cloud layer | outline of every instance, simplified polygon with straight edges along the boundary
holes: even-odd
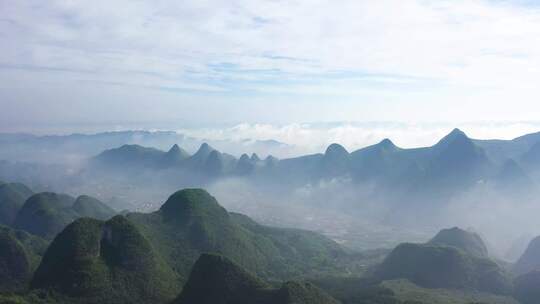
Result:
[[[3,49],[0,53],[0,104],[5,108],[0,118],[11,123],[49,122],[164,121],[196,122],[267,121],[271,122],[353,120],[531,120],[540,109],[537,102],[540,92],[536,83],[540,76],[540,11],[538,7],[517,1],[347,1],[282,1],[278,0],[180,1],[15,1],[2,0],[0,4],[0,39]],[[57,112],[70,109],[69,118]]]
[[[359,123],[349,122],[334,122],[336,123],[286,124],[282,125],[268,124],[252,124],[244,123],[230,127],[181,129],[177,132],[204,140],[222,140],[239,143],[245,139],[262,140],[275,140],[290,145],[279,149],[270,150],[278,157],[287,157],[296,156],[308,153],[321,153],[325,151],[326,147],[332,143],[339,143],[351,151],[375,144],[386,138],[390,139],[397,145],[404,148],[424,147],[433,145],[457,126],[461,128],[469,137],[477,139],[510,139],[527,134],[540,131],[540,123],[530,122],[493,122],[452,124],[453,123],[419,123],[375,122]]]

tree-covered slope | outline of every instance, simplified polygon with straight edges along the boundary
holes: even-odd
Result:
[[[15,291],[19,291],[26,288],[34,271],[38,264],[47,246],[47,242],[39,238],[22,231],[3,226],[0,226],[0,292]]]
[[[13,224],[15,220],[17,214],[24,203],[33,193],[29,188],[22,184],[16,183],[0,183],[0,225],[5,225],[9,226]]]
[[[250,226],[239,223],[238,216],[230,215],[212,196],[202,189],[185,189],[172,194],[159,211],[149,214],[132,213],[126,216],[134,222],[166,259],[175,271],[186,278],[192,266],[202,252],[215,252],[223,255],[244,267],[264,277],[281,279],[323,270],[328,271],[338,271],[338,267],[331,262],[346,255],[338,244],[317,234],[290,230],[273,230],[260,226]]]
[[[33,234],[46,238],[52,238],[68,224],[77,217],[77,213],[70,208],[76,199],[68,195],[48,192],[34,194],[27,200],[17,215],[14,225],[17,229],[21,229]]]
[[[65,228],[54,240],[46,252],[41,263],[36,272],[31,285],[33,289],[46,290],[55,296],[60,303],[163,303],[173,298],[179,291],[174,274],[164,263],[145,237],[141,234],[135,226],[122,216],[117,216],[106,222],[88,218],[80,218]]]
[[[337,301],[310,283],[300,282],[286,282],[279,288],[273,288],[269,285],[223,256],[203,253],[194,266],[188,281],[179,297],[175,300],[176,304],[277,304],[337,304]]]
[[[481,238],[478,234],[469,231],[463,230],[457,227],[441,230],[436,236],[429,241],[429,244],[437,245],[441,245],[452,246],[462,250],[469,254],[480,257],[488,257],[488,251],[486,246]]]
[[[14,238],[8,234],[0,233],[0,292],[13,291],[24,288],[31,276],[31,271],[30,260],[26,253],[23,246]]]
[[[116,211],[97,199],[90,196],[84,195],[80,195],[75,201],[72,206],[72,209],[80,215],[80,216],[89,217],[102,220],[106,220],[110,218],[117,213]]]
[[[512,285],[508,275],[494,262],[486,258],[474,256],[454,247],[429,244],[416,244],[404,243],[396,247],[376,270],[375,275],[379,280],[407,279],[420,286],[430,288],[445,288],[470,289],[499,294],[511,294]]]
[[[355,272],[357,259],[359,255],[346,253],[342,247],[332,240],[316,232],[299,229],[270,227],[270,226],[261,225],[245,215],[236,213],[230,213],[231,219],[236,223],[252,233],[262,236],[270,240],[279,249],[282,260],[294,265],[296,273],[292,273],[289,275],[299,275],[306,274],[315,275],[319,273],[328,273]]]
[[[49,192],[44,192],[32,195],[24,204],[17,216],[14,223],[14,227],[24,230],[47,239],[51,239],[70,223],[76,219],[82,217],[94,217],[100,219],[106,219],[111,217],[116,213],[112,209],[108,207],[103,203],[96,199],[88,196],[81,196],[76,199],[68,195]]]

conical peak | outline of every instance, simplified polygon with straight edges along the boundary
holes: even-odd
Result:
[[[457,128],[455,128],[447,135],[440,141],[443,142],[449,142],[461,139],[469,139],[467,135],[464,132]]]
[[[251,157],[249,158],[253,161],[260,161],[260,159],[259,157],[256,153],[252,153]]]
[[[462,131],[457,128],[444,137],[434,146],[436,149],[443,150],[447,148],[460,149],[468,148],[469,149],[475,145],[470,138]]]
[[[170,196],[160,209],[165,218],[182,220],[192,217],[205,217],[212,214],[217,215],[227,216],[227,212],[224,208],[220,206],[216,199],[203,189],[193,188],[191,189],[184,189],[176,192]]]
[[[201,145],[196,153],[197,154],[205,153],[205,154],[215,150],[208,144],[206,143],[201,144]]]
[[[347,155],[349,154],[347,150],[341,145],[336,143],[332,143],[334,144],[329,145],[325,152],[325,155]]]
[[[397,148],[397,146],[395,146],[395,145],[390,139],[386,138],[382,140],[378,145],[385,148]]]
[[[175,144],[170,148],[171,149],[167,152],[171,154],[175,153],[173,154],[179,153],[181,152],[180,147],[176,144]]]
[[[456,247],[468,253],[476,256],[480,256],[487,257],[488,253],[487,247],[479,235],[471,231],[461,229],[457,227],[447,229],[443,229],[437,233],[435,237],[430,240],[429,244],[439,244]]]
[[[466,136],[466,135],[463,131],[458,128],[454,128],[449,135],[454,135],[454,136],[458,135],[462,136]]]
[[[244,162],[248,162],[250,159],[248,155],[244,153],[245,154],[242,154],[239,160],[239,161]]]

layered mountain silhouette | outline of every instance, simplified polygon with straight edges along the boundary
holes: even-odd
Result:
[[[82,217],[67,225],[54,239],[44,254],[30,284],[33,293],[46,293],[60,303],[165,303],[178,296],[182,287],[186,284],[176,302],[181,303],[206,303],[220,298],[228,303],[259,300],[265,303],[337,303],[333,299],[311,284],[303,282],[289,282],[275,289],[255,276],[259,275],[266,279],[279,280],[310,274],[350,272],[353,258],[336,243],[316,233],[295,229],[273,228],[260,225],[244,215],[228,213],[212,196],[202,189],[183,189],[171,195],[158,211],[148,214],[130,213],[125,216],[118,215],[106,221]],[[6,243],[12,248],[2,259],[11,262],[13,256],[20,260],[9,274],[2,274],[7,277],[14,273],[20,275],[17,280],[27,285],[33,271],[32,265],[21,242],[11,238]],[[212,298],[205,298],[213,290]],[[216,254],[203,254],[210,251]]]
[[[538,172],[540,168],[540,142],[537,142],[525,153],[521,156],[519,160],[520,160],[522,164],[532,172],[538,174]]]
[[[201,145],[195,154],[189,155],[176,144],[167,152],[135,145],[126,145],[119,148],[105,151],[93,159],[92,164],[100,164],[112,168],[119,168],[129,172],[137,168],[160,169],[175,168],[189,173],[192,177],[213,178],[238,175],[248,176],[253,180],[262,179],[266,183],[281,184],[294,187],[319,180],[340,177],[351,177],[357,182],[375,182],[377,195],[383,192],[397,192],[396,197],[409,196],[411,200],[425,202],[437,200],[444,201],[461,191],[465,191],[478,183],[493,180],[494,183],[507,182],[507,173],[515,177],[510,179],[515,184],[528,183],[528,170],[522,170],[523,167],[534,168],[534,164],[540,164],[540,157],[536,160],[535,143],[540,141],[540,135],[532,134],[509,141],[501,140],[475,140],[470,138],[461,130],[455,129],[431,147],[408,149],[399,148],[390,139],[384,139],[379,143],[350,153],[340,144],[331,144],[324,153],[314,154],[279,160],[272,157],[262,160],[257,156],[244,154],[237,159],[231,155],[218,151],[206,143]]]
[[[513,270],[514,274],[519,275],[525,274],[532,271],[540,271],[540,237],[537,237],[531,240],[526,250],[525,251],[514,265]]]
[[[339,303],[321,290],[309,283],[299,282],[286,282],[279,288],[274,288],[247,271],[237,264],[222,256],[211,254],[204,254],[199,257],[192,270],[189,279],[180,295],[174,302],[178,304],[249,304],[253,303],[264,304],[336,304]]]
[[[123,168],[135,167],[138,168],[159,168],[166,164],[175,165],[173,161],[177,158],[181,158],[182,153],[179,149],[175,152],[176,149],[171,148],[172,151],[166,152],[153,148],[144,147],[137,145],[123,145],[121,147],[104,151],[94,158],[93,161],[95,164],[100,165]]]
[[[190,155],[176,144],[171,147],[168,151],[162,151],[154,148],[150,148],[137,145],[126,145],[116,148],[104,151],[92,159],[90,163],[93,168],[103,168],[115,170],[125,170],[131,173],[134,171],[146,169],[160,170],[165,169],[179,169],[188,171],[192,174],[197,174],[206,177],[218,177],[225,173],[229,174],[233,174],[238,162],[233,156],[225,153],[221,153],[204,142],[199,148],[196,153]]]
[[[81,196],[76,199],[68,195],[49,192],[35,194],[28,198],[18,213],[13,225],[14,227],[45,238],[50,239],[54,238],[63,228],[76,219],[82,217],[94,217],[98,219],[106,219],[112,217],[116,212],[103,203],[96,199],[88,196]]]
[[[176,144],[170,148],[170,149],[164,156],[161,162],[164,167],[172,167],[179,166],[185,159],[189,158],[190,154],[183,149],[182,149]]]
[[[512,294],[512,283],[509,276],[498,264],[482,255],[488,254],[482,241],[474,235],[455,229],[442,231],[427,244],[418,244],[406,243],[398,245],[375,271],[375,277],[381,280],[406,279],[420,286],[431,288],[473,289],[496,294]]]
[[[348,174],[350,167],[350,155],[348,151],[342,146],[338,144],[334,143],[329,146],[322,157],[320,167],[320,173],[322,178],[327,177],[342,176]]]

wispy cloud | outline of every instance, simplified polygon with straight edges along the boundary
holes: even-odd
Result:
[[[402,119],[406,113],[388,115],[368,108],[373,101],[389,107],[405,102],[425,110],[427,114],[415,113],[411,118],[439,118],[436,110],[458,104],[471,110],[468,119],[486,109],[490,119],[500,119],[512,113],[513,119],[531,118],[530,111],[517,109],[511,113],[503,103],[514,102],[522,108],[540,109],[536,102],[540,94],[537,84],[540,74],[540,8],[524,1],[425,1],[417,0],[395,1],[324,1],[235,0],[229,1],[67,1],[0,1],[0,43],[3,47],[0,53],[0,75],[3,103],[15,102],[19,97],[9,90],[23,81],[28,88],[56,81],[64,85],[76,86],[82,81],[99,85],[120,84],[154,91],[177,92],[223,92],[222,98],[234,98],[240,94],[256,97],[264,108],[279,94],[289,102],[306,99],[316,102],[335,102],[350,111],[369,111],[379,119]],[[327,118],[324,106],[318,115],[320,119],[352,119],[346,115],[333,114]],[[114,104],[116,98],[104,88],[101,98]],[[240,106],[237,121],[248,116]],[[460,116],[451,110],[444,115],[450,119]],[[304,114],[296,111],[291,117],[299,121]],[[150,99],[158,95],[148,91],[145,98]]]
[[[454,128],[459,127],[471,137],[477,139],[510,139],[527,134],[540,131],[540,122],[474,122],[457,124],[448,122],[432,123],[378,122],[334,122],[332,123],[300,123],[279,125],[269,124],[254,124],[244,123],[229,127],[199,128],[182,129],[177,132],[201,139],[239,141],[246,139],[265,140],[273,139],[291,145],[291,148],[284,152],[280,157],[301,155],[307,153],[322,153],[330,143],[339,143],[345,146],[350,152],[379,142],[386,138],[391,139],[395,144],[404,148],[424,147],[433,145]]]

